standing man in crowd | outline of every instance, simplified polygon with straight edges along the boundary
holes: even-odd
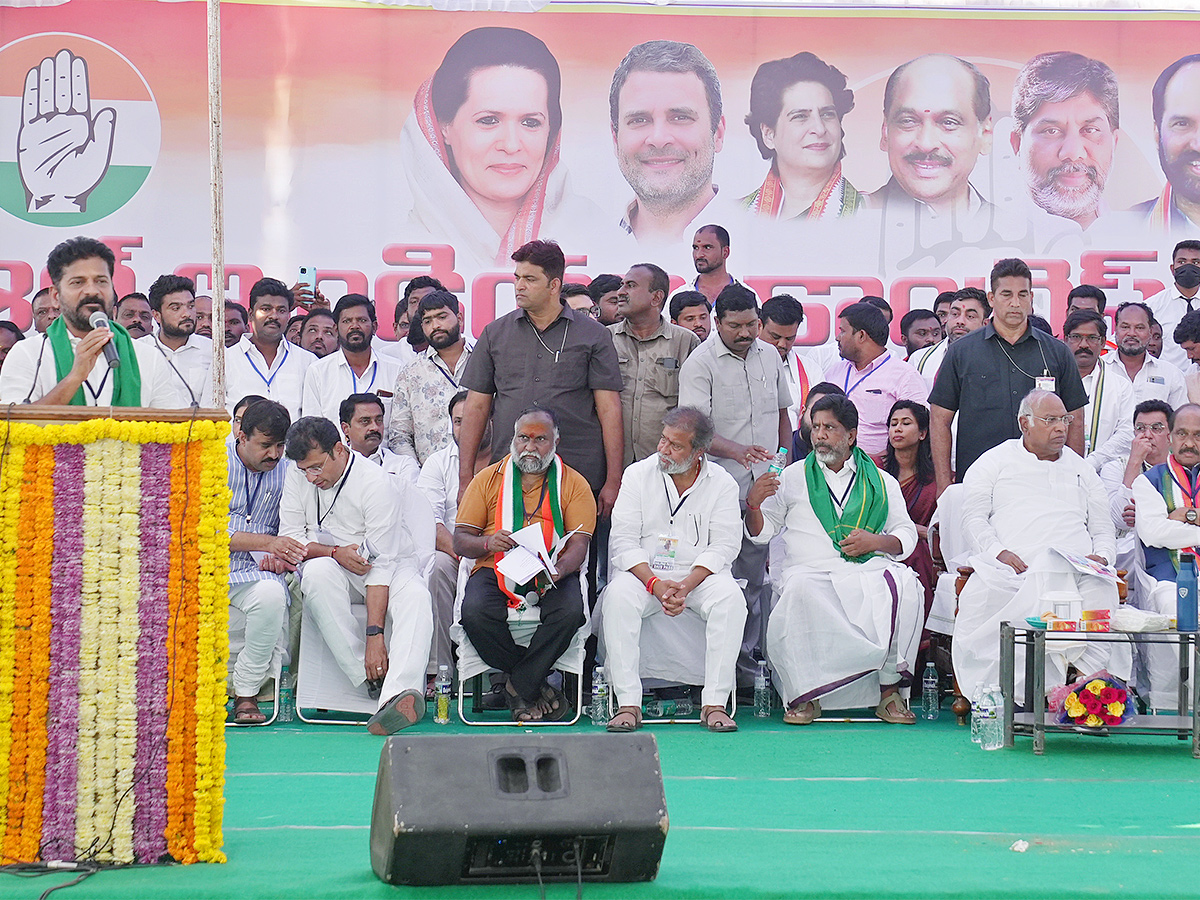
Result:
[[[19,342],[26,339],[26,335],[21,331],[17,325],[10,320],[2,320],[0,324],[0,356],[0,368],[14,346]]]
[[[988,301],[993,311],[992,320],[982,328],[959,338],[948,350],[928,399],[931,407],[931,438],[939,494],[956,479],[961,481],[973,462],[990,448],[1021,435],[1017,412],[1021,398],[1034,389],[1055,390],[1071,415],[1065,443],[1081,457],[1083,453],[1083,410],[1088,401],[1073,356],[1063,343],[1029,324],[1033,301],[1032,274],[1023,260],[1010,258],[998,261],[990,272]],[[956,463],[951,463],[951,425],[956,412],[972,426],[958,430]]]
[[[238,343],[242,335],[249,331],[249,323],[246,309],[240,304],[232,300],[225,300],[225,329],[224,342],[227,349]]]
[[[1074,356],[1084,389],[1089,399],[1083,411],[1085,456],[1098,472],[1108,461],[1123,458],[1128,454],[1133,439],[1132,422],[1135,403],[1133,386],[1124,378],[1109,376],[1108,367],[1098,361],[1108,333],[1106,322],[1098,313],[1085,309],[1070,312],[1063,325],[1065,343]]]
[[[621,398],[624,436],[624,467],[655,454],[661,437],[663,416],[678,405],[680,367],[700,343],[694,333],[666,321],[662,314],[664,302],[669,289],[669,277],[663,269],[651,263],[642,263],[632,267],[625,276],[617,298],[622,320],[610,327],[623,381]]]
[[[424,672],[432,636],[431,604],[422,571],[432,547],[432,535],[415,534],[407,517],[397,514],[406,507],[397,483],[376,464],[350,451],[340,440],[335,424],[324,418],[306,416],[288,430],[285,453],[296,465],[287,472],[280,512],[280,534],[305,545],[301,587],[304,605],[340,669],[354,686],[366,683],[369,696],[380,699],[378,710],[368,722],[368,731],[377,735],[392,734],[419,721],[425,713]],[[350,605],[365,603],[368,612],[364,636]],[[390,623],[390,641],[384,639]]]
[[[1169,268],[1173,282],[1172,286],[1149,298],[1146,304],[1150,309],[1153,319],[1160,324],[1163,334],[1169,338],[1184,315],[1200,307],[1197,295],[1200,290],[1200,240],[1189,239],[1180,241],[1174,247]],[[1161,357],[1181,370],[1187,367],[1187,359],[1181,348],[1172,340],[1163,341]],[[1195,71],[1200,75],[1200,65],[1196,65]],[[1200,55],[1196,61],[1200,63]]]
[[[212,341],[197,333],[194,291],[194,284],[190,278],[174,275],[161,275],[149,288],[149,300],[159,332],[140,339],[157,347],[167,362],[171,375],[171,382],[177,393],[177,407],[211,406]]]
[[[778,448],[791,446],[790,410],[793,400],[779,353],[759,338],[760,322],[755,294],[741,285],[729,285],[719,294],[716,304],[716,334],[688,357],[680,374],[680,405],[693,407],[713,419],[715,434],[708,454],[737,481],[742,502],[756,475],[765,471]],[[767,548],[744,538],[732,570],[734,579],[744,579],[748,614],[738,666],[740,683],[748,686],[756,670],[751,655],[760,647],[763,618],[770,591],[766,578]]]
[[[968,287],[951,294],[951,303],[946,322],[946,336],[944,340],[922,352],[918,352],[913,365],[922,375],[931,390],[947,350],[950,345],[967,333],[983,328],[992,311],[986,293],[980,289]]]
[[[207,295],[199,295],[195,297],[196,326],[195,333],[212,340],[212,297]]]
[[[737,283],[726,267],[730,252],[730,237],[728,231],[720,225],[710,224],[699,228],[693,237],[692,256],[697,275],[691,287],[712,302],[725,286]]]
[[[337,331],[338,350],[313,363],[305,376],[303,405],[310,415],[318,415],[337,422],[342,402],[352,394],[373,393],[382,401],[385,427],[391,414],[392,389],[398,373],[398,363],[374,351],[372,343],[378,325],[374,304],[363,294],[347,294],[337,301],[333,313]]]
[[[677,291],[671,299],[669,307],[671,322],[695,333],[701,342],[706,341],[711,332],[711,320],[712,304],[706,296],[698,291],[690,290]]]
[[[31,304],[33,325],[33,332],[39,335],[44,334],[49,325],[60,315],[60,306],[58,302],[52,295],[51,287],[44,287],[35,294]]]
[[[412,458],[422,465],[435,453],[452,444],[446,413],[450,399],[457,394],[472,351],[463,331],[464,324],[459,302],[451,292],[435,290],[425,294],[417,306],[417,315],[429,344],[427,350],[396,375],[391,420],[387,433],[388,443],[393,452]]]
[[[781,357],[793,402],[789,409],[790,426],[793,431],[798,427],[811,386],[822,381],[821,372],[815,363],[801,356],[795,346],[798,329],[804,318],[803,306],[792,295],[778,294],[764,303],[760,311],[761,328],[759,338],[774,347]]]
[[[293,303],[293,294],[282,282],[272,278],[262,278],[250,290],[250,329],[226,355],[227,404],[230,408],[238,398],[251,394],[258,394],[284,404],[294,421],[301,415],[304,382],[307,370],[317,360],[313,354],[284,340],[284,333]]]
[[[140,292],[133,292],[122,297],[117,303],[115,321],[126,328],[132,338],[136,340],[153,333],[153,318],[152,311],[148,298]]]
[[[328,308],[316,307],[301,319],[300,334],[297,344],[322,360],[338,349],[338,326],[333,313]]]
[[[285,407],[273,401],[260,400],[247,406],[235,434],[236,442],[228,448],[228,485],[230,492],[229,531],[230,538],[229,603],[245,615],[245,642],[234,666],[232,679],[235,698],[234,721],[240,724],[260,724],[266,719],[255,700],[269,673],[271,659],[282,638],[289,599],[284,573],[293,572],[305,556],[305,546],[294,538],[279,536],[280,506],[288,464],[280,465],[290,418]]]
[[[1150,399],[1161,399],[1176,408],[1187,402],[1187,391],[1182,369],[1170,362],[1153,357],[1148,352],[1153,315],[1148,305],[1138,302],[1125,302],[1118,307],[1114,318],[1117,353],[1107,355],[1105,363],[1110,375],[1131,384],[1135,403]],[[1176,350],[1184,352],[1178,345],[1172,342]],[[1185,354],[1184,368],[1188,365]]]
[[[61,316],[53,321],[39,340],[20,341],[9,353],[0,374],[0,402],[68,405],[175,408],[176,397],[163,356],[154,347],[133,341],[128,331],[112,321],[106,327],[94,328],[89,320],[97,312],[111,316],[115,296],[112,281],[115,262],[113,251],[101,241],[78,236],[58,244],[50,253],[46,263],[51,282],[51,297],[61,310]],[[102,353],[110,340],[117,350],[122,365],[111,369]]]
[[[900,327],[906,353],[905,362],[913,361],[918,351],[932,347],[942,339],[942,326],[935,313],[929,309],[912,309],[901,318]]]
[[[613,274],[602,274],[591,280],[588,286],[588,291],[593,303],[598,310],[598,319],[602,325],[609,326],[619,321],[619,314],[616,299],[622,280],[620,276]]]
[[[384,402],[374,393],[362,392],[349,395],[339,404],[338,419],[342,433],[350,449],[377,464],[390,475],[396,476],[398,484],[402,490],[415,485],[421,470],[413,458],[396,454],[383,445],[384,423]]]

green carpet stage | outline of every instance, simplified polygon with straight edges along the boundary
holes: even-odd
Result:
[[[1014,749],[983,753],[949,715],[911,727],[861,723],[784,727],[780,713],[764,722],[744,712],[737,735],[711,735],[694,725],[657,727],[671,826],[657,882],[637,884],[584,884],[585,898],[943,897],[962,898],[1200,897],[1200,762],[1174,737],[1097,738],[1049,734],[1044,758],[1033,756],[1030,739],[1019,739]],[[297,725],[228,730],[225,831],[228,864],[102,872],[52,898],[410,898],[537,898],[537,885],[403,889],[382,884],[371,872],[368,849],[369,818],[381,741],[358,727]],[[0,897],[33,898],[67,876],[23,879],[0,877]],[[438,727],[428,717],[416,729],[427,735],[466,732],[464,725]],[[573,898],[575,884],[551,884],[549,898]],[[1030,843],[1024,854],[1009,849],[1019,839]],[[497,729],[474,728],[481,741]],[[430,772],[430,778],[454,777],[452,772]]]

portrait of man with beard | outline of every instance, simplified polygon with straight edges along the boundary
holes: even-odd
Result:
[[[1113,160],[1119,121],[1117,76],[1107,64],[1072,52],[1043,53],[1026,62],[1014,84],[1012,106],[1014,125],[1010,138],[1033,203],[1050,215],[1072,220],[1084,230],[1105,213],[1102,197]]]
[[[1161,166],[1167,182],[1159,196],[1133,207],[1132,211],[1144,214],[1155,233],[1180,232],[1195,233],[1200,222],[1200,54],[1191,54],[1175,61],[1160,74],[1152,89],[1152,110],[1155,127],[1155,139]]]

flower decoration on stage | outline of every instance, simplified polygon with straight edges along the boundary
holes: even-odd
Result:
[[[1123,682],[1102,670],[1070,685],[1057,718],[1060,724],[1073,724],[1086,727],[1096,728],[1121,724],[1133,714],[1134,708],[1130,702],[1127,687]]]
[[[6,861],[77,860],[129,863],[223,861],[221,829],[224,779],[224,690],[227,662],[228,497],[224,438],[229,426],[209,421],[175,424],[98,420],[61,425],[0,424],[0,793],[0,852]]]

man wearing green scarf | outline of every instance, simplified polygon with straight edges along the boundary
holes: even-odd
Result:
[[[52,281],[51,296],[61,307],[61,316],[47,328],[41,340],[27,341],[10,353],[0,377],[0,402],[111,407],[146,407],[169,408],[176,406],[166,364],[154,346],[136,346],[125,329],[111,321],[108,328],[93,328],[88,318],[96,312],[111,315],[115,297],[113,282],[115,259],[112,249],[98,240],[79,236],[58,244],[50,253],[46,265]],[[119,365],[111,368],[104,356],[104,347],[110,343],[118,349]]]
[[[817,401],[811,410],[813,451],[806,459],[786,468],[780,477],[768,472],[754,483],[747,497],[746,529],[752,540],[764,544],[783,531],[786,567],[774,576],[781,585],[780,600],[771,612],[767,630],[767,654],[787,709],[783,720],[789,724],[808,724],[821,715],[823,701],[829,708],[852,709],[874,706],[877,718],[889,723],[912,724],[915,720],[901,691],[912,682],[912,666],[918,648],[924,607],[915,572],[901,562],[913,551],[918,536],[897,482],[856,446],[858,412],[851,399],[831,394]]]

